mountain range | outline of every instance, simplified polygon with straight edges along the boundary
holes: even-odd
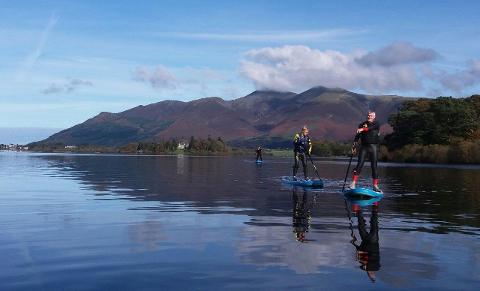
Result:
[[[255,91],[248,95],[234,100],[226,100],[216,97],[204,98],[187,102],[168,100],[146,105],[141,105],[119,113],[103,112],[82,123],[61,131],[39,142],[43,143],[59,143],[71,145],[85,145],[120,146],[131,142],[163,140],[172,138],[187,139],[191,136],[200,137],[219,137],[235,145],[251,145],[272,142],[276,140],[289,140],[303,125],[307,125],[314,140],[346,141],[351,139],[358,124],[365,120],[368,110],[376,110],[378,120],[384,125],[381,131],[388,131],[390,127],[386,123],[390,114],[395,112],[406,97],[390,95],[369,95],[359,94],[338,88],[328,88],[319,86],[298,94],[291,92]]]

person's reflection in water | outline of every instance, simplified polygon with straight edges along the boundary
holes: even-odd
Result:
[[[293,189],[293,220],[292,224],[293,228],[293,232],[295,233],[296,240],[303,243],[307,241],[305,235],[309,230],[311,217],[311,213],[307,203],[307,192],[304,188],[302,196],[295,186]]]
[[[365,271],[372,282],[375,282],[376,278],[375,272],[380,269],[379,235],[378,234],[379,229],[378,224],[378,202],[375,202],[372,207],[370,222],[370,231],[368,232],[366,228],[366,221],[363,215],[361,207],[358,205],[352,205],[353,212],[357,218],[358,224],[358,229],[361,239],[361,243],[357,245],[355,235],[352,235],[352,239],[351,243],[356,247],[357,253],[357,259],[361,265],[360,268]]]

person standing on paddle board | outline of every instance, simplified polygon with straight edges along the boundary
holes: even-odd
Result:
[[[367,117],[367,121],[363,122],[359,124],[352,149],[352,154],[356,153],[357,143],[360,138],[361,142],[357,164],[353,171],[353,175],[352,182],[350,185],[350,189],[355,189],[357,181],[363,167],[365,160],[368,154],[370,156],[370,160],[372,172],[373,190],[377,192],[382,192],[378,185],[379,181],[378,179],[377,164],[378,154],[379,138],[379,134],[380,124],[375,120],[376,116],[375,112],[370,111]]]
[[[311,140],[309,136],[309,132],[308,127],[304,126],[301,132],[296,134],[294,138],[294,159],[293,174],[293,178],[296,179],[296,175],[298,170],[300,161],[301,161],[303,167],[303,171],[305,180],[309,179],[308,178],[307,173],[307,159],[306,154],[310,155],[312,148],[312,144]]]
[[[260,145],[256,150],[256,161],[263,161],[262,154],[262,149]]]

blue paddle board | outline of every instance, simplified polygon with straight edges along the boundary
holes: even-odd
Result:
[[[282,182],[290,185],[297,186],[307,187],[318,188],[322,188],[324,185],[323,181],[320,179],[311,180],[297,179],[293,179],[293,177],[289,176],[286,176],[282,177]]]
[[[258,164],[262,164],[264,162],[261,160],[256,160],[257,165]]]
[[[349,203],[353,205],[357,205],[361,207],[365,207],[374,204],[375,202],[379,202],[384,197],[379,196],[377,197],[372,197],[363,199],[361,198],[357,198],[347,197],[345,198]]]
[[[374,191],[372,189],[368,188],[359,187],[359,188],[345,190],[344,195],[347,197],[355,198],[359,198],[366,197],[364,198],[379,197],[383,197],[383,193]]]

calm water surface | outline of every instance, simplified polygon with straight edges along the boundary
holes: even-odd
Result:
[[[0,290],[158,290],[175,289],[214,290],[237,289],[272,290],[289,289],[324,290],[341,289],[478,290],[480,283],[480,167],[442,167],[383,164],[380,170],[385,196],[376,208],[372,205],[359,208],[344,200],[340,192],[346,166],[345,162],[317,161],[317,166],[326,183],[325,189],[316,191],[288,187],[280,183],[280,177],[291,172],[291,159],[266,158],[264,165],[257,165],[245,157],[55,155],[2,152],[0,160]],[[372,239],[378,224],[378,244]]]

